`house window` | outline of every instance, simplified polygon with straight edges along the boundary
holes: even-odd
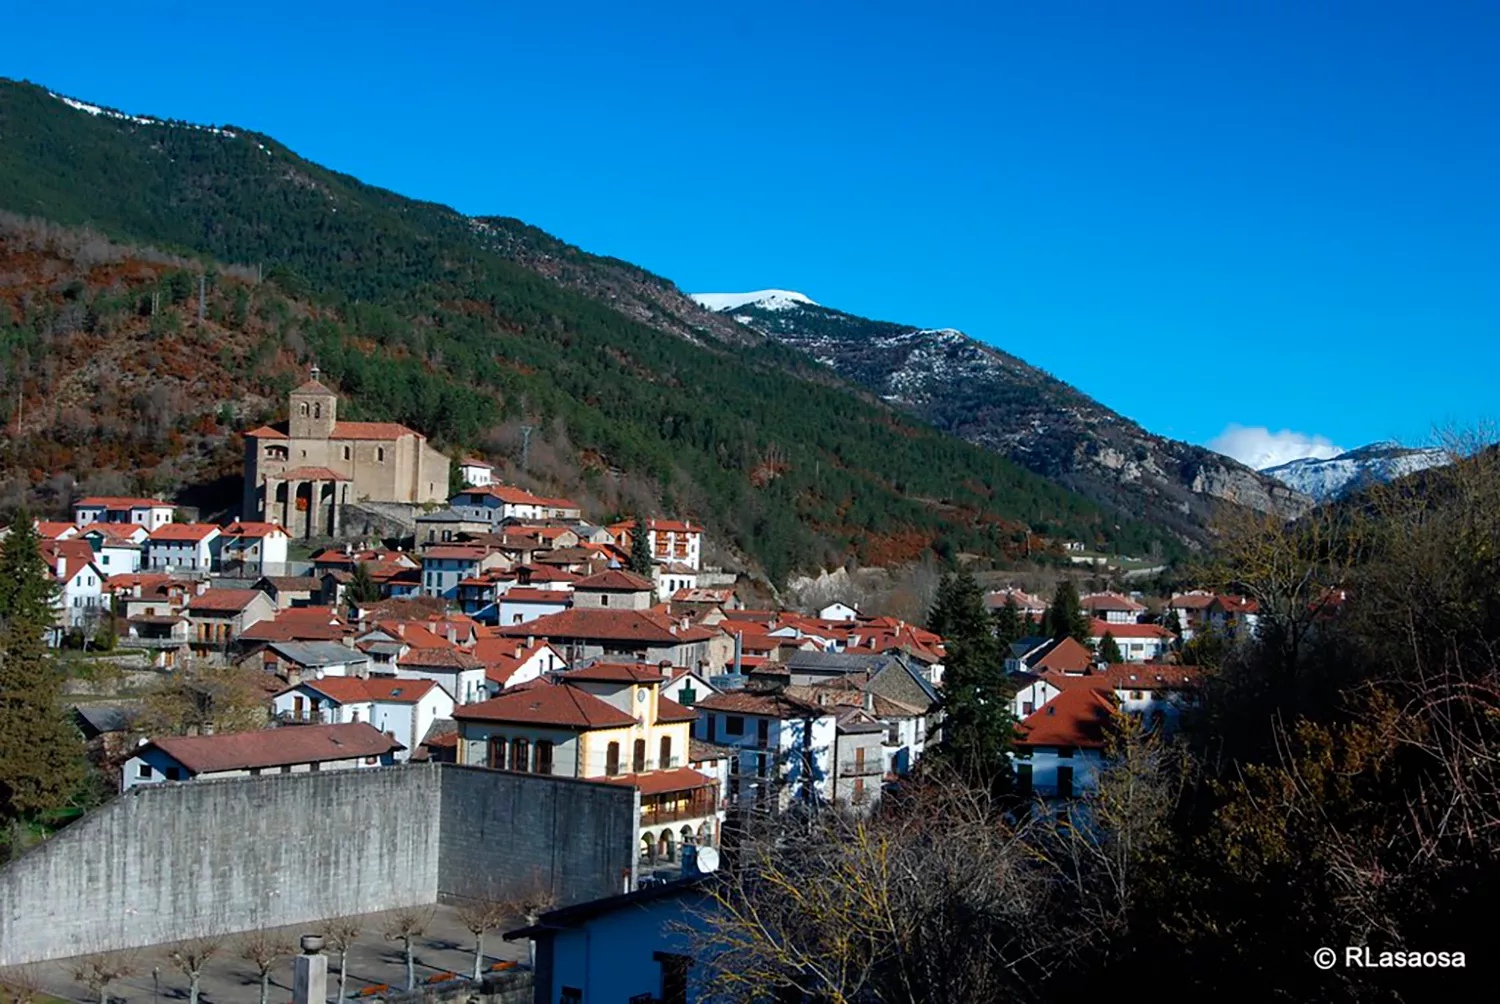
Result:
[[[280,768],[280,773],[284,774],[288,774],[292,773],[292,765],[285,765]]]
[[[376,452],[376,461],[380,463],[385,463],[385,449],[382,447],[377,447]]]
[[[307,402],[300,403],[300,414],[305,417],[309,414],[309,406]]]
[[[620,774],[620,744],[617,742],[609,742],[607,749],[605,771],[607,776],[614,776]]]
[[[564,986],[561,989],[559,1000],[559,1004],[582,1004],[583,1000],[583,991],[575,987]]]
[[[181,780],[181,768],[174,766],[170,766],[165,769],[165,775],[167,780],[172,781],[176,781]]]
[[[675,766],[672,761],[672,741],[670,736],[664,736],[660,739],[659,750],[659,762],[658,769],[668,769]]]
[[[678,703],[688,707],[693,706],[696,700],[696,692],[691,684],[687,684],[679,691],[678,698]]]
[[[600,603],[601,607],[608,607],[610,598],[608,594],[601,594],[600,599]]]
[[[1032,791],[1032,765],[1028,763],[1022,763],[1017,765],[1016,779],[1017,783],[1017,793],[1023,797],[1029,797]]]
[[[528,772],[530,764],[530,758],[529,741],[518,738],[511,743],[511,770],[518,772]]]
[[[1074,770],[1072,766],[1058,766],[1057,771],[1057,795],[1062,798],[1069,798],[1073,796],[1073,780]]]
[[[661,952],[654,952],[654,958],[661,966],[661,993],[659,998],[660,1004],[687,1004],[688,972],[691,961],[688,956]]]
[[[1138,690],[1132,690],[1129,695],[1129,699],[1138,701],[1142,699],[1142,691]]]
[[[153,773],[152,767],[148,764],[142,763],[138,765],[137,777],[140,779],[148,779],[152,777]]]
[[[536,744],[536,773],[546,775],[553,774],[553,742],[548,740],[539,740]]]
[[[643,773],[646,769],[646,739],[635,739],[633,747],[632,773]]]
[[[726,716],[725,723],[725,732],[727,735],[740,736],[744,735],[744,718],[741,716]]]
[[[1035,711],[1033,702],[1029,701],[1022,702],[1022,717],[1030,716]]]
[[[351,459],[352,453],[352,449],[349,445],[345,445],[342,450],[343,458],[346,461]]]
[[[1058,747],[1057,752],[1058,759],[1071,759],[1073,756],[1073,747]]]
[[[490,738],[489,745],[488,766],[494,769],[505,769],[507,742],[504,737],[496,736]]]

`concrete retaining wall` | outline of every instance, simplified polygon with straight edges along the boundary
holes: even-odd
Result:
[[[306,924],[331,916],[368,913],[458,896],[502,896],[525,888],[540,874],[563,903],[609,895],[622,889],[621,870],[632,867],[636,792],[629,788],[444,765],[423,765],[142,786],[83,818],[0,870],[0,966],[139,947],[207,934]]]
[[[636,860],[635,821],[639,818],[638,795],[634,788],[560,778],[504,773],[477,767],[446,765],[441,777],[444,824],[440,834],[438,895],[446,901],[466,898],[504,900],[530,892],[535,885],[548,889],[559,905],[620,893],[633,881]]]

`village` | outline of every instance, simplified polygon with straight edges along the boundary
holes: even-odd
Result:
[[[73,503],[71,521],[35,520],[40,550],[55,583],[57,616],[48,644],[136,660],[164,678],[218,666],[252,681],[258,693],[255,727],[224,731],[188,724],[172,733],[144,733],[136,706],[81,702],[74,715],[93,756],[126,793],[150,786],[431,763],[597,782],[635,791],[634,866],[612,900],[577,923],[607,924],[614,909],[690,897],[752,818],[800,807],[858,815],[871,813],[943,738],[945,638],[920,626],[837,602],[809,611],[748,608],[732,575],[704,563],[706,528],[687,518],[631,518],[595,525],[574,502],[499,484],[490,463],[468,456],[455,465],[463,484],[448,486],[449,461],[404,426],[338,421],[338,398],[314,373],[290,395],[288,421],[247,435],[244,512],[226,525],[189,521],[171,502],[153,498],[83,497]],[[1181,647],[1206,632],[1229,640],[1256,631],[1254,603],[1202,590],[1151,599],[1108,590],[1078,597],[1087,637],[1044,632],[1049,603],[1018,588],[987,592],[985,608],[1025,626],[1008,644],[1004,669],[1013,694],[1015,786],[1021,797],[1062,804],[1089,794],[1107,761],[1113,721],[1128,715],[1149,732],[1168,736],[1196,704],[1200,670],[1182,662]],[[633,928],[612,951],[651,957],[674,937],[655,922]],[[374,511],[386,526],[404,506],[410,533],[394,540],[364,533]],[[572,984],[561,955],[549,971],[554,987]]]

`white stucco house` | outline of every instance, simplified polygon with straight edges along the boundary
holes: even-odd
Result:
[[[223,538],[220,547],[220,566],[227,575],[231,573],[242,577],[261,576],[278,576],[284,574],[288,559],[288,544],[291,536],[279,524],[272,522],[248,522],[237,519],[222,529]]]
[[[827,621],[852,622],[858,618],[858,609],[841,602],[836,602],[818,610],[818,620]]]
[[[86,627],[93,621],[107,614],[109,607],[106,591],[107,576],[95,562],[93,551],[87,542],[76,538],[40,541],[39,549],[56,585],[57,626],[63,629]]]
[[[461,480],[464,487],[487,487],[495,482],[495,469],[493,465],[483,460],[472,457],[465,457],[459,463],[459,471]]]
[[[774,798],[781,808],[798,799],[825,804],[833,798],[836,707],[819,707],[774,691],[732,690],[702,698],[696,704],[699,714],[693,733],[698,739],[735,749],[738,757],[730,772],[730,805],[745,804],[758,800]]]
[[[152,571],[189,571],[206,573],[216,569],[222,532],[217,525],[200,523],[168,523],[153,530],[144,545],[143,568]]]
[[[1018,724],[1014,755],[1018,793],[1046,798],[1068,798],[1095,789],[1104,759],[1107,723],[1117,710],[1109,691],[1091,687],[1067,689]]]
[[[78,534],[78,538],[88,542],[95,555],[95,561],[107,575],[130,574],[141,570],[145,542],[150,533],[143,524],[127,523],[114,523],[97,521]]]
[[[572,604],[572,588],[560,589],[520,586],[510,586],[499,596],[497,604],[497,624],[506,626],[526,623],[568,609]]]
[[[1171,648],[1175,641],[1175,636],[1167,628],[1154,624],[1109,623],[1094,617],[1091,621],[1090,642],[1097,649],[1106,634],[1112,637],[1125,661],[1139,663],[1156,661]]]
[[[141,524],[152,531],[171,522],[175,508],[171,503],[156,499],[129,497],[96,496],[80,499],[73,504],[74,521],[81,529],[97,521]]]
[[[273,698],[273,711],[279,721],[292,723],[346,724],[364,722],[395,738],[405,748],[395,754],[396,761],[404,761],[419,745],[435,721],[451,719],[455,701],[442,686],[429,680],[404,680],[385,677],[363,678],[348,676],[328,676],[321,679],[305,680],[284,690]]]

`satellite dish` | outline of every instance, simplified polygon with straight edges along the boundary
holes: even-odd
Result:
[[[698,848],[695,862],[697,871],[701,874],[713,873],[719,866],[719,853],[714,847],[704,846]]]

